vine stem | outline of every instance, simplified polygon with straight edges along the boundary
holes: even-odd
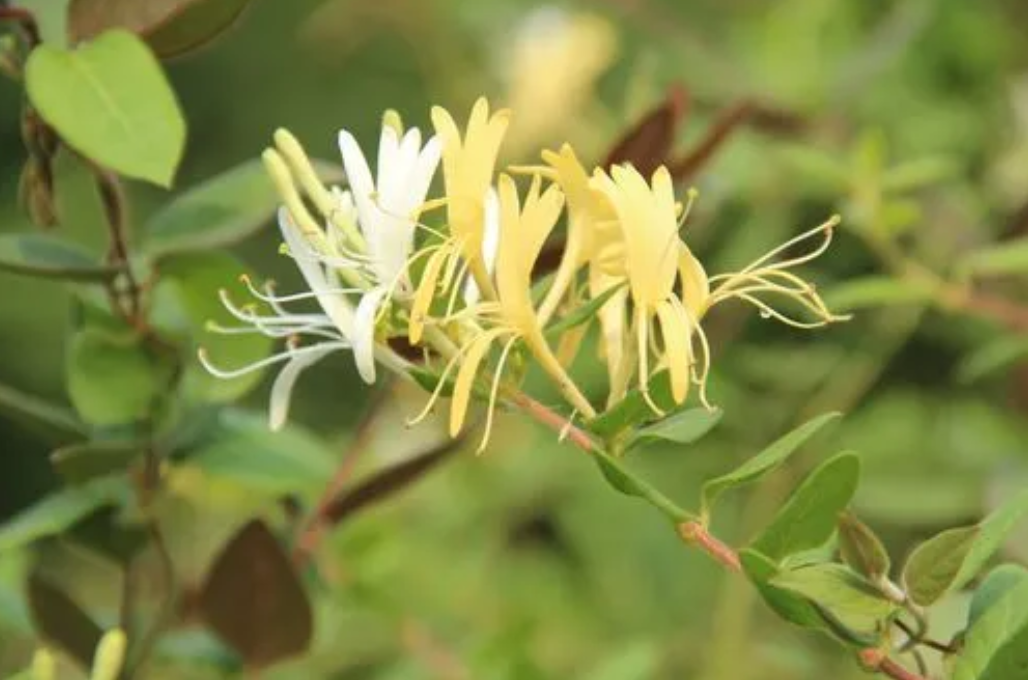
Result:
[[[550,408],[521,392],[515,392],[509,396],[510,401],[533,419],[552,430],[586,453],[603,455],[609,460],[613,460],[590,435]],[[677,531],[683,542],[701,550],[731,572],[741,573],[741,565],[737,551],[713,535],[702,522],[691,518],[677,523]],[[867,668],[896,680],[928,680],[928,678],[909,671],[893,660],[882,650],[873,648],[861,650],[858,654],[861,663]],[[649,484],[624,467],[618,465],[618,470],[639,489],[650,490]],[[643,498],[654,503],[649,494],[642,494]],[[666,513],[665,508],[657,508]],[[687,516],[683,510],[678,512]]]

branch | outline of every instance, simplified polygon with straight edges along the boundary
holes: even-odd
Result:
[[[870,648],[859,651],[858,657],[861,664],[866,668],[897,680],[928,680],[928,678],[910,671],[888,657],[884,651],[876,648]]]

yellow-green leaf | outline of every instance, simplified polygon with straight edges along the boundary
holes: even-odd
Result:
[[[979,535],[979,527],[971,526],[946,530],[920,544],[912,553],[904,566],[903,579],[906,589],[912,601],[921,606],[927,606],[935,602],[951,589],[963,564]]]
[[[185,122],[174,94],[155,56],[141,40],[130,32],[120,29],[107,32],[73,50],[64,50],[45,44],[33,50],[26,66],[26,86],[31,101],[40,114],[68,144],[87,157],[121,174],[167,187],[171,185],[185,145]]]

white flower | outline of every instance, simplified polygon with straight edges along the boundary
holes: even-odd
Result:
[[[287,419],[291,392],[301,372],[331,352],[354,347],[355,312],[345,296],[355,289],[340,287],[333,267],[311,250],[293,223],[287,210],[283,208],[278,211],[278,222],[288,253],[292,256],[305,280],[310,292],[284,296],[276,295],[270,284],[263,290],[256,289],[248,279],[243,279],[253,297],[270,305],[272,314],[260,314],[251,306],[239,307],[221,290],[221,298],[225,307],[242,325],[235,328],[211,324],[211,331],[226,334],[258,333],[271,338],[287,338],[286,346],[281,352],[241,368],[226,370],[213,366],[201,349],[200,360],[212,375],[224,378],[233,378],[283,362],[287,362],[274,381],[271,392],[269,416],[271,430],[281,429]],[[322,312],[292,312],[283,304],[316,298]],[[315,345],[300,346],[301,338],[316,339]]]
[[[378,151],[377,176],[373,180],[367,160],[353,136],[345,129],[339,133],[338,142],[357,213],[357,222],[366,245],[366,271],[373,279],[371,287],[363,293],[353,320],[353,348],[359,373],[366,383],[375,381],[375,326],[380,306],[397,290],[410,292],[407,268],[413,247],[419,210],[423,204],[441,155],[441,140],[433,135],[422,148],[420,131],[416,128],[409,129],[401,138],[393,125],[383,124]]]

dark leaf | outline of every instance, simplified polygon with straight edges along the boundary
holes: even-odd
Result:
[[[849,566],[873,581],[888,576],[891,563],[889,555],[881,541],[871,529],[850,512],[846,511],[840,515],[837,524],[841,557]]]
[[[776,515],[770,524],[753,543],[754,548],[773,560],[781,560],[792,554],[821,546],[829,539],[834,530],[837,515],[847,507],[857,488],[860,468],[859,458],[854,453],[842,453],[826,461],[808,475]]]
[[[313,617],[310,603],[300,581],[283,549],[266,525],[261,520],[252,520],[230,541],[216,561],[202,589],[200,601],[204,617],[215,632],[240,655],[249,670],[259,670],[286,658],[300,654],[308,647],[313,631]]]
[[[70,484],[77,484],[99,477],[126,470],[129,466],[143,451],[143,444],[136,442],[87,442],[66,446],[55,450],[50,457],[51,463],[59,474]]]
[[[624,134],[607,153],[602,166],[608,168],[616,164],[629,163],[635,166],[646,178],[665,162],[671,152],[676,137],[678,125],[686,111],[688,103],[688,95],[682,87],[674,87],[669,91],[665,100],[645,114],[638,123]]]
[[[62,590],[46,580],[40,575],[35,573],[30,576],[28,583],[28,602],[34,623],[43,639],[65,651],[85,670],[91,666],[93,654],[104,632],[97,623]]]
[[[146,36],[147,41],[158,55],[167,58],[187,53],[205,45],[220,36],[236,22],[249,4],[251,0],[202,0],[198,2],[193,2],[180,13],[173,17]]]

